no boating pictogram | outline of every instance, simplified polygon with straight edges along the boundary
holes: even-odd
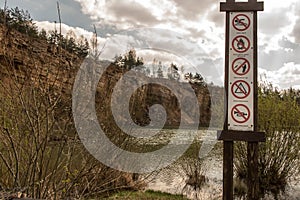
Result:
[[[248,16],[244,14],[240,14],[236,15],[233,19],[232,24],[235,29],[239,31],[243,31],[247,30],[250,26],[250,20]]]
[[[250,41],[246,36],[240,35],[234,38],[232,42],[232,46],[235,51],[239,53],[245,53],[250,47]]]
[[[249,72],[250,68],[250,63],[247,59],[243,58],[239,58],[235,59],[232,63],[232,70],[236,75],[240,75],[241,76],[245,75]]]
[[[244,99],[248,97],[251,91],[250,86],[246,81],[240,80],[238,81],[237,81],[232,84],[231,91],[234,97],[235,97],[239,99]]]
[[[250,111],[248,107],[242,104],[237,104],[239,105],[235,105],[232,109],[231,112],[231,116],[234,121],[238,123],[244,123],[248,121],[250,117]]]

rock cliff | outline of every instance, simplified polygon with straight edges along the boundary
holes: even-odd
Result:
[[[72,89],[76,75],[83,61],[83,59],[56,46],[38,38],[32,38],[13,30],[9,30],[4,27],[0,27],[0,77],[2,84],[2,88],[6,84],[10,84],[14,81],[24,85],[33,85],[36,87],[51,89],[56,93],[62,93],[66,104],[71,105],[71,101]],[[200,118],[199,122],[200,126],[208,126],[211,119],[211,95],[207,86],[191,84],[194,93],[197,97],[199,105],[198,109],[189,111],[192,113],[181,112],[179,102],[171,90],[158,84],[149,84],[136,89],[130,99],[130,114],[132,119],[136,124],[143,125],[148,125],[151,121],[149,114],[149,108],[153,105],[160,104],[166,109],[167,115],[166,126],[175,127],[179,125],[183,118],[186,126],[193,121],[188,117],[195,112],[200,112]],[[111,100],[111,95],[117,83],[125,72],[119,67],[111,63],[101,78],[97,89],[96,100],[99,113],[99,117],[112,120],[110,108]],[[174,82],[174,81],[163,79],[164,85],[178,84],[175,87],[179,88],[180,97],[188,106],[192,93],[186,89],[189,83]],[[151,82],[150,78],[142,74],[135,74],[140,78]],[[121,116],[120,120],[125,122],[129,120]],[[217,94],[222,95],[221,89],[217,89]],[[136,85],[133,81],[131,85]],[[122,99],[122,96],[117,97]]]

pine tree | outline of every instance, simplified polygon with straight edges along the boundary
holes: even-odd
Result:
[[[161,61],[159,61],[157,73],[157,78],[164,78],[162,67],[162,65]]]

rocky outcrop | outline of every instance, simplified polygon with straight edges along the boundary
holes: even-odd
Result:
[[[64,92],[68,92],[71,90],[76,72],[78,69],[82,60],[81,58],[66,51],[53,44],[49,44],[47,41],[36,38],[32,38],[13,30],[10,30],[2,26],[0,28],[0,75],[1,81],[9,81],[12,77],[17,78],[19,82],[23,83],[24,81],[28,83],[38,82],[58,88],[63,89]]]
[[[83,61],[83,59],[41,39],[28,37],[16,31],[10,30],[4,27],[0,27],[0,78],[3,83],[10,84],[13,78],[22,84],[31,84],[37,87],[50,87],[58,93],[62,92],[68,101],[65,102],[71,105],[70,100],[75,77]],[[133,92],[130,101],[130,112],[132,120],[137,124],[142,125],[148,125],[151,121],[149,114],[149,108],[155,104],[160,104],[166,109],[167,115],[166,126],[177,127],[183,118],[186,125],[194,123],[190,116],[193,116],[196,112],[200,112],[199,126],[208,126],[211,118],[211,94],[206,86],[195,84],[191,84],[193,90],[193,94],[187,89],[190,83],[175,82],[170,80],[164,79],[164,85],[172,85],[172,87],[178,88],[179,96],[183,101],[186,106],[192,105],[191,99],[191,95],[196,94],[199,105],[198,109],[192,109],[188,112],[181,112],[179,101],[171,90],[158,84],[149,84],[144,86]],[[115,86],[122,76],[127,71],[111,63],[101,78],[98,85],[96,99],[99,113],[99,117],[103,116],[105,120],[113,120],[109,105],[111,105],[111,96]],[[150,78],[140,73],[135,75],[141,79],[151,82]],[[122,92],[130,91],[133,88],[127,87]],[[134,86],[136,80],[133,76],[131,85]],[[129,120],[120,116],[124,122]],[[122,98],[121,94],[118,98]]]
[[[127,100],[122,98],[127,94],[131,94],[129,108],[124,108],[129,110],[133,122],[139,125],[145,126],[151,123],[149,112],[151,106],[158,104],[165,108],[166,114],[166,127],[178,127],[180,124],[186,126],[197,124],[201,126],[208,126],[211,118],[210,104],[211,104],[210,94],[207,86],[202,85],[185,83],[166,79],[160,79],[158,84],[153,82],[152,78],[150,78],[138,72],[131,72],[127,77],[123,85],[117,87],[116,85],[126,72],[117,66],[111,64],[107,69],[100,80],[96,98],[97,103],[100,113],[105,113],[106,119],[109,115],[111,119],[118,117],[117,120],[127,122],[128,118],[124,117],[123,113],[127,111],[121,109],[116,112],[121,114],[113,117],[111,111],[111,105],[116,107],[120,104],[125,104]],[[200,113],[200,117],[199,122],[194,122],[193,118]],[[163,120],[163,116],[156,115],[157,120]],[[198,106],[191,100],[195,99],[195,95],[198,102]],[[114,99],[110,98],[113,93],[117,97]],[[154,108],[153,113],[159,113],[157,109]],[[142,86],[135,90],[137,85],[142,85]],[[143,85],[145,82],[150,84]]]

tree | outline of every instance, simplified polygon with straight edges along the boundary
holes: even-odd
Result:
[[[198,73],[197,72],[194,76],[193,73],[189,72],[191,73],[186,73],[184,76],[185,80],[189,82],[190,83],[201,85],[206,86],[205,80],[204,79],[202,75]]]
[[[130,70],[137,67],[137,70],[139,66],[142,70],[144,68],[143,64],[143,59],[139,57],[137,57],[135,49],[131,49],[123,56],[115,56],[115,60],[114,63],[118,66],[124,68],[128,70]]]
[[[152,72],[151,70],[152,75],[150,76],[155,77],[157,65],[157,60],[154,58],[152,62],[151,69],[152,67]]]
[[[48,42],[51,44],[56,44],[57,46],[58,42],[58,35],[57,31],[50,31],[48,39]]]
[[[48,38],[47,33],[45,29],[42,29],[39,34],[39,38],[41,38],[43,40],[47,40]]]
[[[77,54],[81,57],[85,57],[88,53],[89,49],[89,44],[87,39],[83,37],[85,36],[81,35],[78,39],[77,46],[76,45],[76,50]]]
[[[11,9],[6,12],[4,12],[6,19],[6,24],[7,26],[16,30],[22,33],[25,33],[32,37],[37,37],[38,35],[38,33],[37,28],[33,22],[33,20],[27,10],[25,11],[17,7],[12,9]]]
[[[185,71],[185,67],[182,65],[180,68],[181,76],[182,76],[186,73],[184,73]],[[182,78],[183,77],[181,77],[181,78]]]
[[[161,61],[159,61],[158,68],[156,74],[157,72],[157,78],[164,78],[162,67],[162,65]]]
[[[177,68],[176,64],[171,63],[169,68],[168,71],[168,78],[171,80],[179,80],[180,78],[180,76],[178,72],[178,66]]]

